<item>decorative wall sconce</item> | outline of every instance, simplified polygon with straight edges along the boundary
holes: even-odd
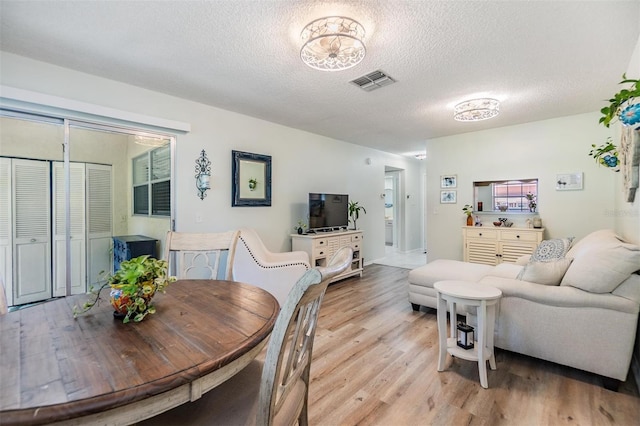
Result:
[[[211,163],[208,159],[206,155],[205,150],[203,149],[198,159],[196,159],[196,165],[195,170],[196,186],[198,190],[198,195],[202,201],[206,196],[206,190],[210,189],[210,181],[211,169],[210,167]]]

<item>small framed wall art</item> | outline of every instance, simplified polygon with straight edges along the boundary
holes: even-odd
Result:
[[[237,151],[232,150],[232,206],[271,206],[271,156]]]
[[[457,191],[453,190],[442,190],[440,196],[440,203],[457,203]]]
[[[457,186],[457,175],[445,175],[441,176],[441,188],[456,188]]]
[[[556,190],[560,191],[567,190],[583,190],[583,175],[582,171],[577,173],[558,174],[556,180]]]

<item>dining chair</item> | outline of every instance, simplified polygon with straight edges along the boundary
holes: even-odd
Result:
[[[331,279],[349,268],[352,262],[353,250],[349,247],[344,247],[336,252],[327,266],[310,269],[294,285],[276,320],[263,361],[259,357],[238,373],[194,402],[184,404],[138,424],[143,425],[174,425],[178,424],[193,425],[290,425],[297,424],[304,426],[308,424],[308,401],[309,379],[313,345],[320,307],[327,287]]]
[[[169,263],[171,275],[175,275],[179,279],[217,279],[232,280],[232,267],[239,235],[239,231],[231,231],[220,233],[189,233],[169,231],[165,242],[165,258]],[[171,257],[172,252],[174,256],[173,263]],[[224,270],[220,269],[221,264]]]

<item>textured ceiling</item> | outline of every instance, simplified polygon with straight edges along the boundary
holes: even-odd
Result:
[[[0,1],[0,50],[230,110],[322,135],[399,154],[424,151],[426,139],[599,110],[610,95],[618,90],[617,82],[627,68],[640,33],[640,1],[334,1],[258,0],[178,1]],[[320,72],[305,66],[299,58],[300,32],[306,23],[327,15],[344,15],[358,20],[366,29],[367,56],[358,66],[342,72]],[[482,94],[502,101],[499,117],[477,123],[463,123],[452,120],[453,104]],[[368,93],[349,83],[352,79],[379,69],[398,81],[392,85]]]

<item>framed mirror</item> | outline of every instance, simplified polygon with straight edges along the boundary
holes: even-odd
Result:
[[[271,206],[271,156],[238,151],[232,150],[232,173],[233,177],[232,186],[232,206]]]
[[[497,180],[491,181],[477,181],[473,183],[474,187],[474,212],[485,213],[535,213],[538,209],[538,178],[534,179]]]

